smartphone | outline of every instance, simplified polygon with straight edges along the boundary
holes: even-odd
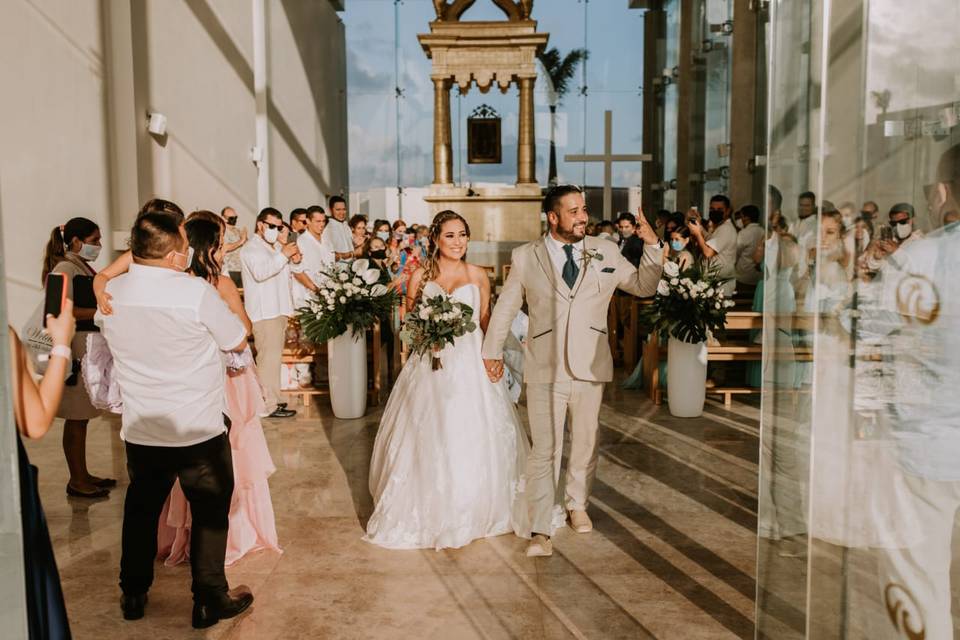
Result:
[[[883,241],[893,241],[893,231],[891,227],[887,225],[882,225],[879,229],[879,239]]]
[[[59,273],[52,272],[47,275],[45,290],[45,299],[43,315],[43,326],[46,327],[47,316],[52,314],[55,318],[60,315],[65,304],[67,293],[67,284],[66,275]]]

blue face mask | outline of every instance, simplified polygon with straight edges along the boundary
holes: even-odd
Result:
[[[390,233],[385,231],[381,231],[376,234],[378,238],[385,242],[388,242],[390,238]]]
[[[681,241],[677,240],[671,240],[670,244],[672,251],[679,252],[683,250],[685,246]]]

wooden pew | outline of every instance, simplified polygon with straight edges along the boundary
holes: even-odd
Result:
[[[381,403],[382,382],[382,349],[380,324],[376,323],[367,333],[368,379],[368,405],[376,407]],[[287,345],[284,349],[281,361],[283,365],[314,363],[326,358],[327,344],[316,345],[299,343]],[[282,390],[283,394],[294,397],[300,397],[303,407],[309,407],[314,396],[329,396],[329,386],[319,388],[297,389]]]

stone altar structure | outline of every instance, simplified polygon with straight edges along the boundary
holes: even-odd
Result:
[[[536,162],[534,123],[534,85],[537,77],[536,56],[546,45],[550,34],[536,32],[537,23],[530,18],[534,0],[491,0],[506,14],[506,20],[497,22],[461,22],[460,17],[476,0],[434,0],[437,19],[430,23],[430,33],[417,36],[425,52],[432,61],[432,78],[434,86],[434,180],[425,199],[434,213],[446,209],[454,209],[470,223],[473,239],[490,242],[522,242],[536,238],[541,232],[540,212],[541,192],[535,176]],[[519,120],[516,185],[510,187],[469,189],[453,183],[450,91],[454,85],[465,95],[474,82],[483,94],[495,85],[505,94],[513,82],[519,87]]]

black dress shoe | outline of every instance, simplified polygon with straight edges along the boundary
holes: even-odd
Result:
[[[134,595],[122,594],[120,602],[124,620],[137,620],[143,618],[146,603],[147,603],[147,593]]]
[[[271,418],[287,418],[295,416],[297,412],[293,410],[282,408],[278,406],[277,409],[266,417]]]
[[[221,620],[234,617],[245,611],[254,602],[254,597],[247,586],[239,586],[231,592],[223,595],[210,602],[200,603],[195,603],[192,616],[192,626],[197,629],[206,628],[214,625]]]
[[[288,405],[288,403],[284,402],[280,402],[278,403],[277,404],[277,408],[280,409],[286,409],[286,408]]]

